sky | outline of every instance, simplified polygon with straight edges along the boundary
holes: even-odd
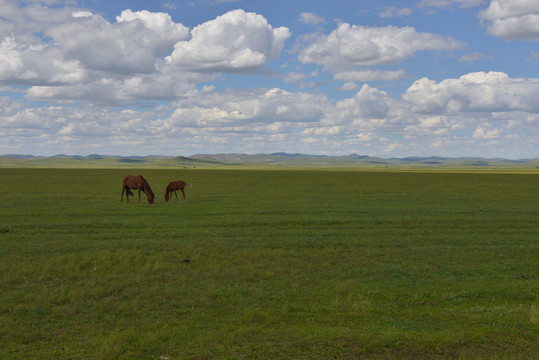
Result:
[[[539,0],[336,0],[332,1],[266,0],[0,0],[0,154],[69,155],[183,155],[223,153],[266,153],[281,152],[326,155],[356,154],[386,157],[428,156],[472,156],[515,159],[539,157]]]

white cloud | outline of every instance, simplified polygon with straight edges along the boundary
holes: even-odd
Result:
[[[172,153],[192,154],[203,150],[208,152],[263,151],[296,151],[316,153],[364,153],[397,156],[403,152],[432,154],[432,145],[447,154],[453,149],[455,155],[473,155],[477,149],[476,141],[489,140],[482,143],[481,151],[501,156],[507,153],[518,135],[520,151],[532,152],[539,144],[539,114],[522,111],[517,107],[507,113],[490,107],[486,111],[445,114],[440,108],[438,113],[413,113],[414,99],[393,99],[389,94],[364,84],[354,95],[335,103],[322,94],[288,92],[281,89],[256,89],[216,91],[209,86],[200,91],[192,90],[171,105],[164,105],[158,109],[113,111],[90,106],[34,108],[23,102],[16,103],[6,98],[0,98],[0,133],[6,141],[0,146],[0,153],[19,152],[46,153],[54,154],[59,152],[78,153],[82,151],[125,154]],[[442,96],[455,97],[455,93],[463,89],[447,87]],[[491,88],[503,87],[503,76],[500,84],[491,83]],[[469,96],[469,92],[464,92],[463,97]],[[130,83],[129,88],[138,86]]]
[[[465,129],[468,125],[468,121],[463,119],[452,116],[438,115],[427,115],[423,116],[416,116],[416,120],[409,125],[407,125],[404,129],[405,136],[410,139],[414,139],[428,137],[435,137],[441,139],[450,137],[452,133]]]
[[[473,139],[484,140],[489,140],[498,138],[502,133],[503,131],[499,129],[493,128],[492,124],[488,123],[485,123],[478,126],[477,127],[473,133],[472,137]]]
[[[167,9],[171,10],[175,10],[177,8],[177,4],[173,3],[175,2],[168,1],[163,3],[162,2],[162,6]]]
[[[336,109],[339,117],[343,119],[347,122],[352,122],[359,119],[363,120],[372,119],[383,119],[387,116],[390,104],[390,99],[387,93],[371,87],[365,84],[361,88],[353,97],[340,101],[336,105]]]
[[[310,25],[316,25],[321,24],[326,22],[327,21],[323,18],[313,13],[307,12],[302,12],[299,17],[299,21],[302,23]]]
[[[136,12],[125,10],[117,19],[117,23],[110,23],[100,16],[94,15],[90,17],[78,18],[74,21],[56,26],[48,29],[47,33],[62,48],[65,58],[79,61],[82,66],[88,69],[124,74],[139,73],[151,73],[156,71],[155,63],[157,58],[168,54],[177,41],[187,39],[188,31],[185,26],[173,22],[168,14],[160,13],[151,13],[146,11]]]
[[[123,106],[132,105],[136,102],[141,102],[153,100],[173,100],[190,92],[195,89],[196,79],[189,80],[189,74],[176,73],[164,74],[144,74],[122,77],[106,77],[84,82],[59,86],[33,86],[27,90],[26,98],[39,101],[76,102],[84,102],[101,106]],[[200,76],[197,80],[204,80]]]
[[[289,29],[285,27],[273,28],[263,16],[253,13],[249,13],[242,10],[234,10],[196,27],[191,32],[192,38],[188,41],[181,41],[176,44],[173,52],[167,59],[171,65],[183,70],[205,72],[230,72],[234,73],[257,72],[263,71],[264,67],[269,60],[276,58],[280,54],[285,42],[291,35]]]
[[[80,18],[89,17],[93,16],[93,13],[88,11],[74,11],[72,14],[73,17],[76,18]]]
[[[108,106],[127,105],[146,100],[171,100],[193,89],[197,81],[212,80],[211,76],[183,72],[166,65],[164,57],[172,52],[177,41],[187,39],[190,33],[185,26],[174,22],[168,14],[126,10],[116,17],[116,22],[110,23],[101,16],[91,12],[68,8],[52,9],[36,5],[29,5],[19,9],[8,4],[4,9],[11,17],[0,24],[14,25],[5,27],[9,31],[14,30],[13,34],[0,38],[0,82],[13,85],[31,85],[26,92],[27,99],[62,103],[78,101]],[[40,18],[39,10],[44,10]]]
[[[183,25],[174,22],[169,14],[163,13],[153,13],[145,10],[134,12],[129,9],[122,11],[121,15],[116,17],[117,23],[127,23],[139,20],[143,23],[145,27],[159,34],[170,42],[173,42],[187,38],[188,29]]]
[[[284,80],[287,83],[299,84],[303,82],[307,77],[308,79],[308,74],[303,73],[299,72],[290,72],[286,74],[285,73]]]
[[[359,85],[357,83],[353,82],[347,82],[343,84],[343,86],[339,89],[346,91],[357,90],[359,89]]]
[[[317,122],[325,115],[325,107],[329,107],[330,103],[324,96],[305,93],[292,93],[277,88],[269,90],[253,89],[247,91],[235,90],[213,93],[197,94],[187,103],[179,103],[175,114],[181,113],[183,115],[171,117],[179,121],[197,122],[201,118],[205,126],[217,126],[221,124],[233,124],[237,126],[251,126],[256,123],[265,124],[271,124],[281,122]],[[218,114],[218,116],[207,116],[207,114]]]
[[[515,17],[501,20],[499,19],[494,20],[488,27],[488,31],[491,35],[509,40],[514,39],[534,41],[539,41],[539,15],[525,15],[527,16]]]
[[[3,9],[9,17],[2,22],[6,31],[13,31],[9,36],[0,37],[0,81],[7,84],[32,86],[27,92],[26,97],[33,100],[62,101],[87,101],[104,105],[115,105],[132,95],[132,100],[173,98],[175,88],[200,77],[168,71],[163,57],[171,52],[175,43],[188,37],[188,29],[181,24],[174,23],[168,14],[161,13],[123,11],[115,23],[110,23],[101,16],[88,11],[69,8],[52,9],[39,4],[32,4],[19,8],[8,2]],[[136,79],[143,79],[137,83],[145,85],[129,89],[123,85],[134,85]]]
[[[9,37],[5,37],[0,43],[0,79],[4,79],[8,78],[13,77],[14,74],[19,74],[24,66],[19,52],[13,36]]]
[[[84,80],[87,74],[85,70],[79,66],[78,61],[72,60],[64,60],[62,53],[60,48],[55,46],[39,45],[30,46],[18,44],[14,36],[10,36],[0,40],[0,81],[13,84],[25,84],[56,85],[73,83]]]
[[[481,20],[487,22],[488,26],[487,28],[489,33],[494,36],[510,40],[513,39],[539,41],[539,5],[536,0],[492,0],[488,8],[480,12],[479,16]]]
[[[25,6],[20,6],[20,2],[11,0],[5,1],[0,2],[0,12],[2,20],[0,23],[0,36],[5,37],[14,34],[18,42],[30,45],[42,44],[43,40],[41,36],[50,28],[74,20],[73,14],[77,14],[80,10],[69,7],[58,7],[52,8],[47,6],[40,2],[32,3],[26,3]]]
[[[483,54],[479,52],[475,52],[475,53],[463,55],[459,60],[460,63],[471,63],[482,60],[487,59],[493,59],[492,55]]]
[[[46,36],[48,30],[62,24],[72,22],[87,16],[89,12],[81,12],[69,7],[57,8],[50,8],[40,3],[29,3],[21,7],[17,1],[3,1],[0,5],[0,70],[0,81],[6,84],[58,84],[79,81],[85,77],[84,69],[80,68],[77,61],[64,58],[61,47],[51,39]]]
[[[367,82],[377,80],[393,81],[398,80],[403,78],[406,74],[404,70],[388,71],[384,71],[369,69],[365,69],[363,70],[338,72],[334,74],[334,79],[339,80],[350,82]]]
[[[533,51],[531,51],[530,56],[530,57],[525,60],[527,61],[539,61],[539,52]]]
[[[511,78],[504,73],[496,72],[478,72],[464,75],[457,79],[447,79],[437,83],[427,78],[420,79],[410,86],[402,98],[409,103],[412,111],[423,113],[450,113],[455,114],[465,112],[496,112],[521,111],[539,113],[539,102],[537,102],[537,93],[539,93],[539,79]]]
[[[452,38],[426,33],[419,33],[412,27],[399,28],[391,26],[377,28],[351,25],[344,23],[328,35],[320,35],[316,36],[300,49],[299,60],[303,63],[312,63],[325,66],[326,69],[333,73],[342,72],[348,70],[355,70],[361,66],[368,66],[390,64],[396,64],[409,58],[419,51],[432,50],[453,50],[463,45]]]
[[[482,5],[486,0],[420,0],[417,4],[418,7],[442,7],[440,8],[453,7],[468,8]]]
[[[480,14],[481,19],[486,20],[505,19],[509,18],[522,16],[530,14],[539,14],[539,9],[535,0],[491,0],[489,7],[485,10],[481,11]]]
[[[379,14],[380,18],[384,19],[386,18],[390,18],[404,16],[408,16],[412,15],[412,10],[409,8],[407,8],[387,7],[383,12]]]

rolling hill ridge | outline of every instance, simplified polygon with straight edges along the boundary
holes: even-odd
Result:
[[[197,154],[189,156],[169,156],[159,155],[137,156],[123,156],[91,154],[86,156],[61,154],[48,157],[18,154],[12,154],[0,155],[0,167],[60,167],[64,166],[73,167],[190,167],[245,166],[318,167],[369,167],[374,168],[423,167],[450,168],[455,167],[486,168],[491,167],[514,168],[539,168],[539,158],[531,159],[516,159],[468,157],[442,157],[438,156],[422,157],[386,158],[354,154],[335,156],[276,152],[269,154],[245,154],[239,153],[217,154]]]

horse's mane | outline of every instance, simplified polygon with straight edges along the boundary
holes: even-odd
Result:
[[[147,180],[141,175],[139,175],[140,177],[143,181],[144,182],[144,186],[147,192],[152,195],[153,198],[154,196],[154,194]]]

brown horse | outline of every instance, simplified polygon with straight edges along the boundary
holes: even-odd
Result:
[[[123,200],[124,191],[126,195],[127,202],[129,202],[129,196],[133,194],[130,189],[138,189],[138,201],[140,204],[140,194],[141,190],[144,191],[147,197],[148,203],[154,203],[154,194],[149,184],[145,178],[141,175],[137,176],[130,175],[126,175],[123,180],[122,184],[122,188],[121,203]]]
[[[181,180],[179,181],[173,181],[169,183],[166,189],[165,197],[165,201],[168,202],[170,197],[173,191],[176,196],[178,202],[179,201],[180,201],[176,192],[179,189],[182,193],[182,199],[181,203],[186,201],[185,193],[184,189],[186,188],[184,187],[189,187],[193,186]]]

